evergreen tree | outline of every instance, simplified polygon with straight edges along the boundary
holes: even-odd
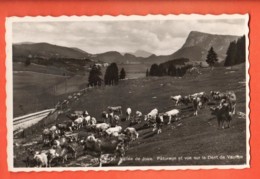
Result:
[[[227,51],[227,55],[225,59],[224,66],[231,66],[235,64],[236,58],[237,45],[235,41],[231,42],[229,46]]]
[[[93,65],[90,71],[89,76],[89,80],[88,78],[89,85],[94,86],[101,86],[101,84],[102,80],[100,76],[102,75],[101,70],[101,68],[99,66]]]
[[[244,63],[246,58],[246,49],[245,44],[246,46],[245,40],[245,36],[242,37],[236,41],[231,42],[227,51],[227,57],[226,55],[224,66],[232,66],[237,64]]]
[[[119,79],[118,72],[118,68],[116,63],[113,63],[109,65],[106,70],[104,80],[105,78],[105,84],[108,85],[114,85],[118,84]]]
[[[209,67],[210,65],[212,69],[214,65],[218,60],[217,55],[212,46],[208,52],[206,61],[209,65]]]
[[[120,79],[125,79],[126,75],[126,73],[123,67],[120,72]]]
[[[111,66],[109,65],[106,70],[104,78],[105,85],[111,85],[111,75],[112,77],[111,72]]]
[[[172,76],[177,76],[177,72],[175,64],[172,69]]]
[[[147,69],[146,73],[146,77],[150,76],[149,75],[149,70]]]
[[[168,67],[168,72],[166,73],[170,76],[172,76],[173,70],[173,65],[171,63]]]
[[[150,76],[158,76],[159,72],[159,66],[156,64],[152,64],[151,68],[150,69]]]
[[[239,40],[238,38],[237,45],[237,52],[236,57],[237,61],[236,59],[236,64],[245,63],[246,57],[246,45],[245,36],[241,37]]]

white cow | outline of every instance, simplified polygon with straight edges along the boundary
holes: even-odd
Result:
[[[145,116],[144,120],[147,121],[147,120],[151,120],[151,119],[155,120],[158,113],[158,109],[156,108],[151,111],[151,112],[146,115]]]
[[[171,96],[170,99],[174,101],[176,106],[178,106],[182,98],[182,96],[180,95],[176,95],[178,96]]]
[[[204,92],[198,92],[200,93],[195,93],[191,95],[190,94],[191,98],[195,99],[194,98],[205,96],[207,94]]]
[[[126,120],[130,120],[131,116],[131,112],[132,112],[131,108],[127,108],[126,113]]]
[[[136,111],[136,117],[140,117],[138,118],[142,117],[142,112],[138,111]]]
[[[122,131],[122,127],[120,126],[115,126],[117,127],[113,127],[109,128],[105,131],[107,135],[109,135],[110,137],[111,134],[117,132],[115,133],[120,133]]]
[[[107,109],[111,112],[122,114],[122,107],[121,106],[117,106],[111,107],[113,106],[108,106],[108,108]]]
[[[34,158],[36,162],[36,166],[42,168],[40,167],[46,166],[44,167],[48,167],[48,158],[46,153],[44,153],[36,152],[34,156]]]
[[[170,124],[172,120],[173,117],[175,117],[175,119],[179,119],[177,118],[180,112],[178,109],[174,109],[169,111],[168,111],[164,113],[163,112],[163,117],[168,117],[169,119],[168,125],[169,124]]]
[[[81,116],[75,120],[74,119],[74,123],[77,129],[79,129],[83,126],[83,122],[84,120],[83,116]]]
[[[97,123],[97,121],[95,117],[91,117],[90,124],[91,125],[96,125]]]
[[[141,122],[142,114],[142,112],[138,111],[136,111],[135,118],[135,119],[139,124]]]
[[[90,117],[89,115],[85,117],[83,122],[85,126],[86,124],[86,126],[90,125],[91,121],[91,115]]]
[[[104,123],[100,123],[95,125],[94,124],[94,128],[98,131],[103,131],[107,130],[110,126],[110,124]]]

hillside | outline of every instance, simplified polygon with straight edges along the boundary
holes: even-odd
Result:
[[[181,120],[174,122],[170,125],[164,125],[162,129],[162,133],[158,135],[149,128],[142,127],[143,123],[134,126],[139,132],[139,138],[135,141],[130,143],[129,149],[126,153],[126,157],[141,157],[152,158],[152,160],[146,161],[124,161],[121,166],[130,166],[173,165],[244,165],[246,160],[246,119],[241,117],[236,113],[229,129],[217,129],[217,120],[211,114],[209,107],[219,104],[217,103],[210,103],[200,110],[198,116],[193,116],[193,110],[192,105],[186,106],[174,106],[172,101],[168,98],[172,95],[185,95],[192,94],[196,92],[204,91],[208,93],[212,90],[218,90],[222,91],[233,90],[237,96],[237,113],[242,112],[245,113],[245,84],[243,83],[245,79],[245,65],[241,64],[231,69],[227,69],[223,67],[217,68],[213,70],[207,69],[203,69],[202,74],[197,78],[182,78],[162,77],[146,78],[122,81],[118,86],[110,86],[93,89],[88,90],[77,102],[70,104],[71,111],[78,110],[87,110],[91,116],[95,117],[100,121],[101,112],[109,106],[121,105],[124,111],[127,107],[131,107],[133,111],[140,110],[143,114],[147,114],[152,109],[157,108],[162,112],[175,108],[181,109]],[[14,145],[14,153],[16,156],[14,163],[16,167],[24,167],[23,159],[26,157],[26,147],[21,146],[32,142],[32,148],[42,149],[41,139],[42,128],[35,126],[32,130],[32,136],[29,132],[27,137],[19,140],[14,140],[20,145]],[[181,157],[221,156],[234,155],[238,155],[244,157],[241,159],[230,160],[226,158],[222,160],[217,159],[197,160],[168,161],[164,160],[157,160],[157,156],[170,157]],[[71,159],[61,166],[74,167],[85,166],[91,162],[86,154],[79,150],[77,160]],[[68,120],[65,114],[61,114],[57,121],[52,122],[48,126]],[[79,131],[79,135],[90,135],[84,128]],[[119,123],[125,128],[129,123],[123,120]],[[122,119],[126,116],[124,113]]]
[[[77,48],[72,48],[61,46],[51,44],[47,43],[22,43],[18,44],[13,44],[13,54],[14,60],[19,57],[27,57],[30,55],[33,57],[42,57],[47,59],[50,58],[67,58],[82,59],[90,57],[88,56],[90,55],[86,52]]]

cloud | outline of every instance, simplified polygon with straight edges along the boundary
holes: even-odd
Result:
[[[188,19],[186,20],[146,20],[107,21],[101,21],[61,22],[17,22],[13,23],[13,43],[24,42],[44,42],[71,47],[77,47],[91,53],[101,53],[106,51],[133,52],[139,50],[143,50],[160,55],[164,55],[173,53],[181,47],[185,41],[190,31],[198,31],[217,34],[239,35],[243,35],[245,31],[245,21],[242,19],[234,19],[196,20]]]

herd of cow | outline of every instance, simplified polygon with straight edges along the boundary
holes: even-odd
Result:
[[[133,126],[136,124],[143,122],[146,127],[151,127],[152,131],[157,131],[157,135],[162,132],[162,127],[164,123],[169,125],[174,121],[181,120],[180,109],[174,109],[160,114],[157,108],[151,110],[148,114],[144,115],[140,111],[136,111],[133,116],[131,108],[127,108],[124,119],[131,124],[123,129],[123,127],[119,125],[122,124],[123,111],[121,106],[109,106],[106,111],[101,112],[102,122],[98,123],[95,117],[89,115],[88,111],[74,111],[73,113],[65,115],[69,118],[69,121],[57,124],[43,130],[42,135],[42,146],[47,150],[37,151],[30,148],[28,150],[28,155],[26,159],[26,167],[47,167],[58,166],[65,163],[69,158],[77,159],[78,155],[78,150],[80,147],[83,151],[83,155],[88,154],[95,156],[99,159],[99,167],[105,162],[102,157],[106,154],[112,154],[114,161],[119,165],[123,162],[123,158],[131,142],[139,138],[139,135],[137,131]],[[211,114],[216,116],[219,128],[225,128],[224,122],[227,122],[227,127],[230,127],[230,122],[235,113],[236,101],[236,97],[235,93],[231,91],[227,92],[211,91],[209,96],[204,92],[197,93],[186,96],[179,95],[170,97],[174,102],[176,106],[181,105],[187,105],[192,104],[194,112],[193,115],[198,115],[198,111],[211,100],[217,101],[217,105],[214,107],[210,107]],[[84,131],[88,134],[84,136],[79,136],[79,131]]]

